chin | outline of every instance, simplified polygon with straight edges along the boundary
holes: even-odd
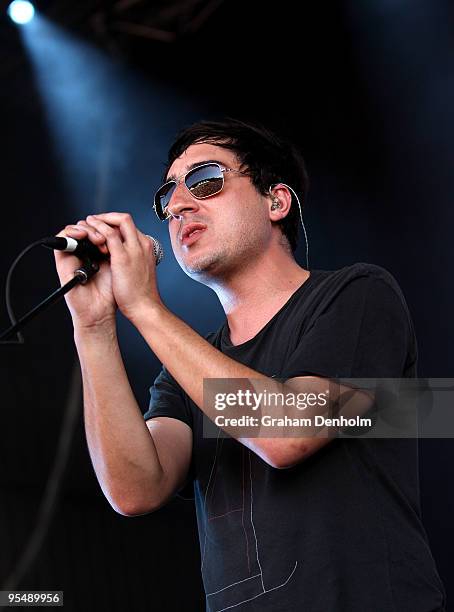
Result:
[[[201,277],[210,277],[219,274],[220,270],[220,263],[222,260],[218,253],[212,253],[197,257],[195,256],[186,258],[182,258],[178,260],[179,265],[186,274],[191,277],[200,280]]]

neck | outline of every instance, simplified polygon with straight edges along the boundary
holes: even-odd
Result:
[[[230,332],[230,337],[232,344],[240,344],[254,337],[283,306],[294,292],[309,278],[310,273],[298,265],[291,254],[280,246],[276,246],[261,257],[249,261],[227,279],[219,280],[211,285],[218,297],[226,314]]]

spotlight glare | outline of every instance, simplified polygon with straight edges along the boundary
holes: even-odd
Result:
[[[17,24],[23,25],[30,22],[33,19],[35,11],[33,4],[30,2],[22,0],[15,0],[8,6],[8,14],[12,21]]]

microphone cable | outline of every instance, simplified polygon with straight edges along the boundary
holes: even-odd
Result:
[[[9,268],[7,275],[5,289],[5,298],[8,315],[12,326],[14,326],[17,322],[12,306],[11,293],[11,283],[12,275],[17,265],[26,254],[35,247],[41,245],[42,240],[38,240],[25,247],[17,256]],[[0,341],[3,344],[24,344],[24,338],[20,330],[16,331],[17,340],[4,340]]]
[[[83,265],[74,271],[74,277],[65,284],[61,286],[30,311],[24,315],[17,321],[12,308],[11,297],[11,282],[12,274],[16,266],[23,256],[33,248],[38,245],[46,246],[47,239],[42,239],[33,243],[24,249],[16,258],[10,267],[7,276],[5,291],[8,314],[11,320],[12,326],[0,334],[0,344],[24,344],[24,339],[19,329],[27,322],[51,305],[62,298],[66,293],[79,284],[84,284],[95,274],[99,271],[99,264],[89,256],[83,256]],[[8,341],[3,339],[8,337],[16,332],[18,339],[14,341]]]

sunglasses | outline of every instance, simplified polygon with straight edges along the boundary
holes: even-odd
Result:
[[[183,181],[185,186],[193,197],[197,199],[204,199],[215,195],[221,192],[224,186],[224,173],[229,172],[233,172],[241,174],[247,173],[224,167],[214,161],[197,166],[178,178],[167,182],[160,187],[155,194],[153,206],[157,216],[162,221],[168,219],[173,216],[167,209],[173,194],[177,186]]]

